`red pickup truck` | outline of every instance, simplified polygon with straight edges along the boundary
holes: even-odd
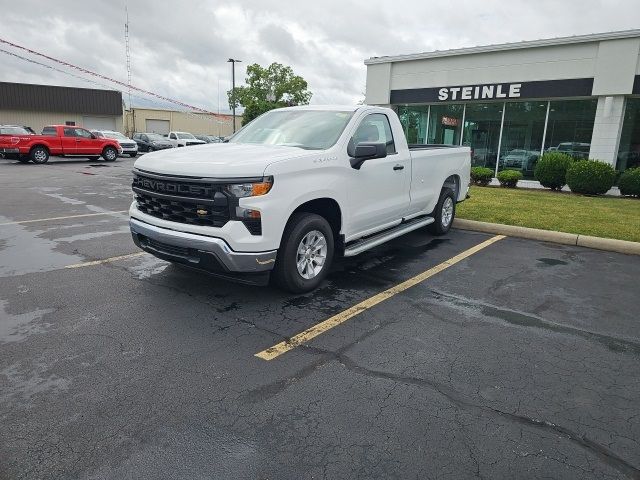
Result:
[[[98,138],[88,130],[77,126],[57,125],[44,127],[41,135],[26,134],[17,134],[9,132],[0,135],[0,152],[5,158],[16,159],[24,163],[31,161],[38,164],[46,163],[49,159],[50,155],[68,157],[86,157],[92,160],[98,159],[101,155],[107,162],[115,161],[122,150],[119,144],[116,140],[105,138]]]

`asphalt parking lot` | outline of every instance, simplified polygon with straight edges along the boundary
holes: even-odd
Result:
[[[127,226],[132,158],[112,163],[52,159],[44,166],[0,160],[0,478],[156,479],[161,478],[219,479],[640,478],[640,257],[453,230],[440,239],[418,231],[360,256],[338,262],[325,285],[311,294],[293,296],[274,289],[236,285],[180,269],[135,250]],[[333,318],[335,326],[266,360],[255,355]],[[393,291],[378,303],[369,299],[426,271],[423,282]],[[477,251],[468,250],[489,240],[494,242]],[[352,316],[341,313],[360,303]]]

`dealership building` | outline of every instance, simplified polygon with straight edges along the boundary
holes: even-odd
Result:
[[[13,124],[29,126],[39,133],[44,126],[55,124],[80,125],[90,129],[98,129],[122,131],[123,125],[123,108],[122,95],[119,91],[43,85],[0,82],[0,124]]]
[[[530,179],[537,159],[546,151],[563,151],[575,157],[597,159],[608,163],[620,170],[640,165],[640,30],[623,31],[393,56],[374,57],[367,60],[366,104],[390,106],[398,112],[409,143],[470,145],[473,166],[485,166],[496,170],[517,169]]]

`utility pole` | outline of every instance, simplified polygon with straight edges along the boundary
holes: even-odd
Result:
[[[230,58],[229,58],[227,62],[228,63],[232,63],[232,93],[233,103],[232,107],[233,125],[233,133],[237,132],[236,131],[236,125],[235,102],[235,63],[240,62],[241,62],[241,60]]]

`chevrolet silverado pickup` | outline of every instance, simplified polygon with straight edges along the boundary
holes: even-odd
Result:
[[[90,159],[97,159],[101,156],[107,161],[115,161],[122,150],[117,141],[109,138],[98,138],[88,130],[76,126],[54,125],[45,127],[41,135],[26,134],[0,135],[0,151],[6,159],[16,159],[24,163],[32,162],[39,164],[46,163],[51,155],[66,157],[86,157]]]
[[[160,258],[234,280],[263,285],[271,278],[284,289],[298,293],[310,291],[322,283],[336,255],[353,256],[406,233],[423,228],[437,235],[445,234],[451,227],[457,203],[466,199],[470,173],[470,148],[436,145],[408,145],[396,113],[391,109],[368,106],[306,106],[285,108],[267,112],[247,125],[226,143],[160,151],[146,155],[135,162],[132,185],[134,200],[130,208],[130,229],[136,245]]]

